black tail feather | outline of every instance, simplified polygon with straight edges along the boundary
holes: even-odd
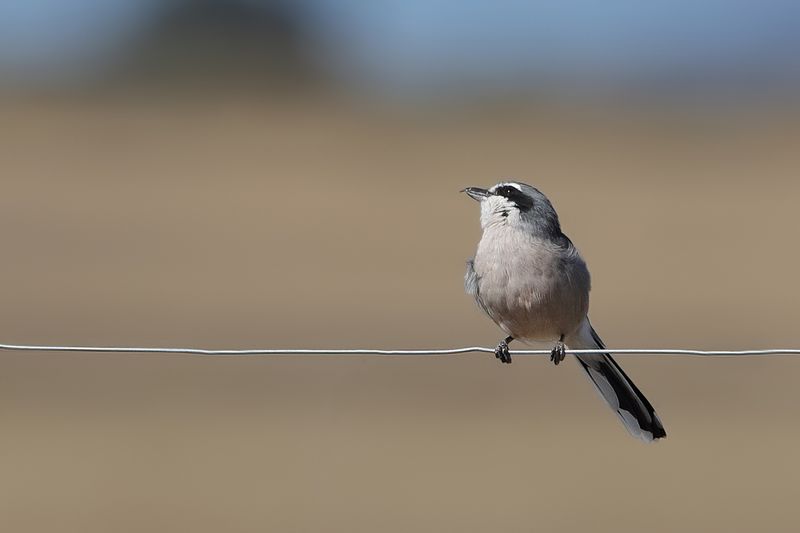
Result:
[[[609,354],[586,354],[577,356],[578,361],[590,379],[606,401],[616,412],[630,433],[634,436],[646,441],[663,438],[667,435],[659,418],[651,404],[629,377]],[[595,331],[591,328],[591,335],[598,349],[606,347]]]

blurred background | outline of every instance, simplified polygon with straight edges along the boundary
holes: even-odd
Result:
[[[422,348],[496,344],[502,335],[462,291],[463,269],[479,238],[478,206],[457,192],[465,186],[487,186],[510,176],[535,185],[548,194],[593,271],[592,322],[611,347],[730,349],[800,347],[797,270],[800,145],[800,3],[785,1],[558,2],[262,0],[10,0],[0,3],[0,143],[1,341],[6,343],[271,348]],[[555,368],[544,358],[517,358],[509,368],[482,354],[440,359],[310,358],[296,357],[225,359],[156,355],[4,353],[0,356],[0,528],[14,532],[197,531],[459,531],[797,531],[799,357],[741,358],[618,357],[657,408],[670,437],[650,447],[630,438],[572,363]]]

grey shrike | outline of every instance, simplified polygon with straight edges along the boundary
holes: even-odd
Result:
[[[546,196],[534,187],[519,182],[505,182],[486,189],[468,187],[462,191],[480,203],[482,235],[474,259],[468,260],[465,281],[466,292],[473,296],[481,309],[508,335],[496,348],[495,355],[502,363],[512,363],[508,345],[512,340],[556,342],[550,358],[557,366],[565,357],[565,344],[574,349],[605,349],[604,344],[592,327],[587,316],[589,304],[590,274],[584,261],[571,241],[561,230],[557,213]],[[630,434],[646,442],[666,437],[664,427],[651,404],[608,353],[576,355],[578,362],[605,401],[616,413]]]

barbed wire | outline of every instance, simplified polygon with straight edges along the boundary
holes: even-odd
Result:
[[[7,344],[0,344],[0,350],[9,351],[62,352],[107,353],[169,354],[220,357],[296,356],[382,356],[386,357],[403,356],[409,357],[428,356],[440,357],[476,353],[487,353],[494,354],[495,349],[477,346],[442,349],[266,349],[210,349],[188,348],[132,347],[75,346],[26,345]],[[800,355],[800,349],[707,350],[681,349],[641,349],[637,348],[619,349],[567,349],[566,354],[596,354],[609,353],[625,355],[671,355],[694,356],[751,356]],[[509,350],[513,356],[535,356],[550,355],[552,351],[545,349]]]

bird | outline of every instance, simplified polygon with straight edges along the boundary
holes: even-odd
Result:
[[[464,282],[466,292],[472,296],[478,305],[507,335],[495,348],[495,357],[507,365],[512,362],[508,344],[515,340],[523,342],[555,342],[549,359],[557,365],[566,358],[566,349],[605,349],[605,345],[590,323],[588,314],[591,283],[589,270],[579,251],[562,231],[558,215],[550,200],[534,186],[515,181],[504,181],[489,188],[467,187],[461,191],[480,203],[480,221],[482,233],[474,258],[468,260]],[[631,435],[646,443],[667,437],[664,426],[652,405],[609,353],[576,354],[576,361]]]

